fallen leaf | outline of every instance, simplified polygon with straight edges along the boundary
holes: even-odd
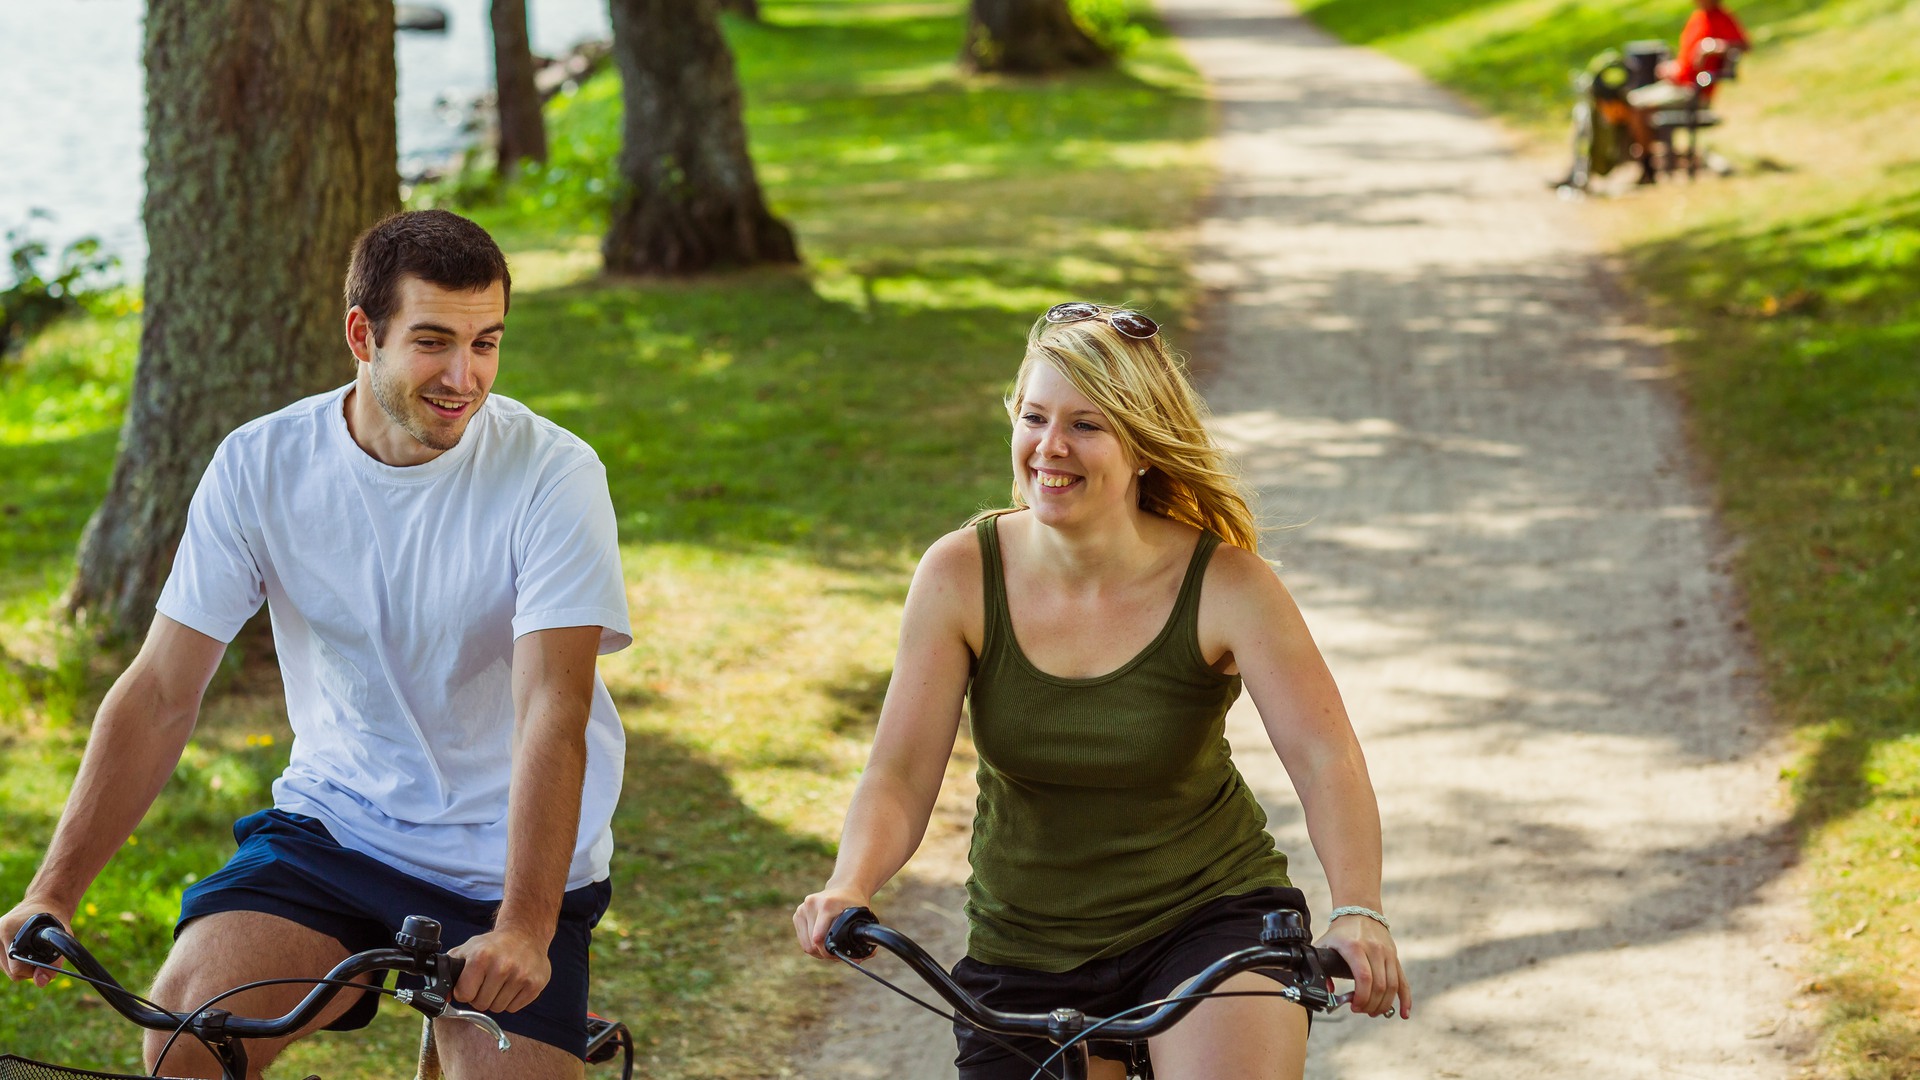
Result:
[[[1850,940],[1855,938],[1865,931],[1869,924],[1869,919],[1864,916],[1861,920],[1843,932],[1843,938]]]

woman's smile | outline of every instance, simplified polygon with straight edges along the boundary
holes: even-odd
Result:
[[[1083,478],[1077,475],[1048,469],[1036,468],[1034,470],[1041,488],[1053,493],[1061,492],[1078,484]]]

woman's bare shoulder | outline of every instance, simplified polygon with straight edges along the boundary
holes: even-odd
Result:
[[[1273,566],[1267,559],[1255,552],[1223,540],[1217,545],[1211,566],[1220,568],[1228,574],[1277,577]]]
[[[984,561],[980,543],[975,527],[969,526],[946,533],[931,544],[922,556],[913,577],[912,591],[917,594],[943,596],[959,593],[977,597],[982,589]]]
[[[956,573],[978,575],[982,562],[980,544],[975,528],[968,526],[948,532],[933,542],[921,557],[916,576],[945,576]]]
[[[945,534],[928,547],[915,572],[907,604],[908,624],[929,629],[940,627],[957,634],[977,653],[983,620],[981,605],[984,592],[984,560],[976,530],[972,527],[965,527]]]
[[[1223,541],[1217,547],[1206,570],[1204,583],[1207,593],[1213,596],[1250,600],[1258,602],[1285,595],[1286,591],[1273,565],[1257,553]]]

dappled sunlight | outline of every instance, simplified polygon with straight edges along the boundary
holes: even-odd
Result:
[[[581,242],[565,247],[520,249],[513,252],[510,265],[514,280],[515,294],[521,294],[571,286],[597,275],[602,267],[597,245]]]
[[[873,302],[906,307],[922,311],[998,309],[1007,313],[1013,322],[1058,302],[1059,289],[1036,286],[1024,289],[1008,288],[1003,282],[982,278],[971,279],[952,277],[942,279],[874,277],[868,279],[868,294]]]

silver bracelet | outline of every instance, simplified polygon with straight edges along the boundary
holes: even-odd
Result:
[[[1363,906],[1353,905],[1347,905],[1334,908],[1329,914],[1329,924],[1341,917],[1348,915],[1361,915],[1376,921],[1384,928],[1391,931],[1391,925],[1385,916],[1378,911]]]

